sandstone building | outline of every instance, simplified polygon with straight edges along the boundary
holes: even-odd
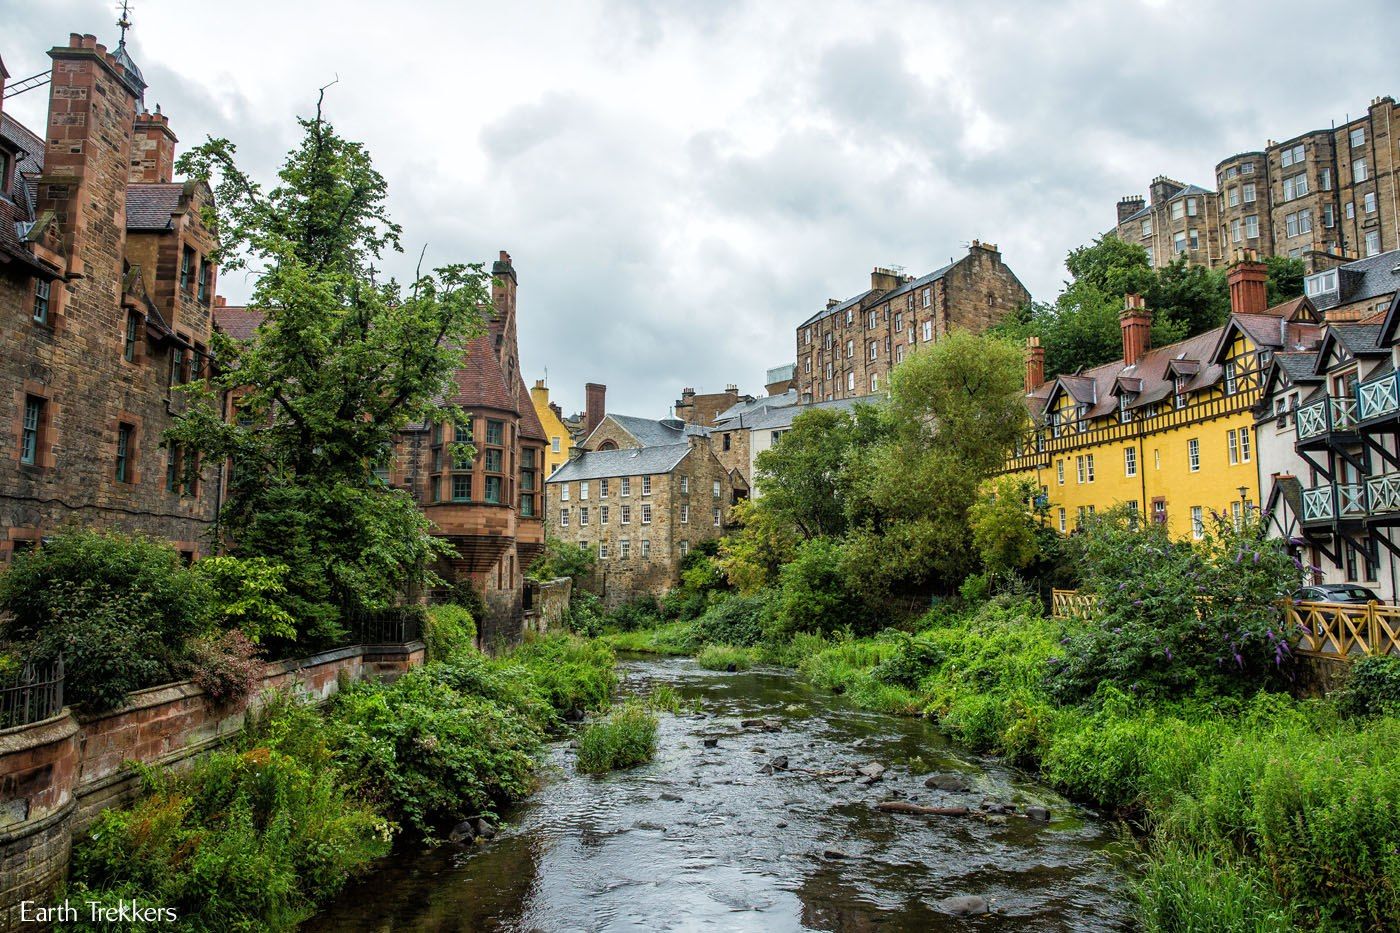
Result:
[[[558,540],[587,546],[597,557],[594,585],[607,606],[615,606],[641,595],[661,596],[679,582],[682,561],[698,543],[721,536],[732,504],[730,475],[712,452],[706,434],[691,431],[678,442],[651,446],[616,446],[594,450],[574,449],[574,457],[546,481],[550,535]]]
[[[1309,272],[1324,270],[1347,260],[1371,257],[1400,247],[1400,193],[1397,176],[1400,110],[1391,96],[1375,98],[1364,115],[1332,128],[1310,131],[1280,142],[1270,140],[1263,150],[1238,153],[1217,163],[1214,191],[1158,177],[1153,183],[1149,200],[1132,196],[1119,201],[1115,232],[1121,239],[1146,246],[1154,267],[1164,267],[1183,254],[1192,262],[1223,268],[1243,250],[1254,250],[1259,256],[1284,255],[1303,259]],[[1200,198],[1195,216],[1186,214],[1182,198]]]
[[[795,378],[800,399],[810,402],[862,396],[880,392],[887,386],[889,371],[916,348],[940,339],[955,328],[980,333],[1030,301],[1030,294],[1004,262],[996,246],[974,240],[966,256],[918,279],[887,269],[875,268],[869,289],[847,300],[830,299],[826,308],[804,321],[796,330],[797,368]]]
[[[48,51],[53,64],[45,126],[37,134],[0,109],[0,422],[6,433],[0,477],[0,561],[34,544],[66,521],[143,532],[169,540],[190,559],[210,548],[209,538],[221,491],[220,470],[161,444],[162,435],[184,403],[177,385],[202,378],[210,364],[207,352],[217,271],[209,257],[215,243],[200,214],[212,197],[206,185],[172,179],[175,137],[165,116],[143,109],[145,82],[122,41],[110,52],[92,36],[72,34],[67,44]],[[0,91],[7,75],[0,62]]]

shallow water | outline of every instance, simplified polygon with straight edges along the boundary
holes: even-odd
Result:
[[[686,702],[698,699],[704,714],[661,715],[657,758],[639,769],[596,777],[576,774],[568,742],[555,744],[543,785],[530,801],[508,815],[508,825],[493,843],[466,851],[453,846],[397,852],[303,928],[316,931],[751,930],[1109,930],[1130,928],[1126,873],[1133,859],[1119,829],[998,765],[958,752],[926,722],[861,711],[785,672],[765,670],[729,674],[704,671],[688,660],[640,660],[622,662],[623,692],[646,693],[654,684],[671,683]],[[1053,821],[889,814],[873,810],[874,802],[894,796],[929,805],[980,804],[984,798],[1050,807]],[[882,781],[866,787],[805,773],[873,763],[889,768]],[[957,919],[939,910],[941,898],[976,894],[990,901],[991,914]],[[928,772],[959,772],[973,788],[971,793],[942,793],[922,785]],[[740,720],[762,717],[782,721],[778,732],[743,729]],[[762,773],[765,763],[785,754],[793,770]],[[718,747],[705,748],[701,739],[719,735]],[[848,857],[827,857],[833,847]]]

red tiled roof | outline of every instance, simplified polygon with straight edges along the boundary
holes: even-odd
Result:
[[[522,377],[517,376],[519,384],[517,393],[520,416],[520,435],[525,438],[543,441],[547,439],[546,433],[535,409],[528,390]]]
[[[213,310],[214,325],[231,340],[242,341],[250,340],[266,316],[263,312],[245,307],[235,306],[216,306]]]
[[[519,413],[521,405],[515,394],[507,387],[504,375],[494,351],[492,339],[489,334],[473,338],[467,345],[462,363],[452,377],[456,390],[447,400],[469,410],[477,408],[489,408],[506,412]]]

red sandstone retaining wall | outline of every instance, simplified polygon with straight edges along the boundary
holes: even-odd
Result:
[[[306,658],[272,663],[267,669],[257,696],[246,706],[218,705],[190,681],[167,684],[132,693],[123,708],[93,717],[82,717],[69,710],[42,722],[0,731],[0,931],[19,930],[19,904],[26,900],[44,904],[66,874],[72,837],[105,808],[129,801],[138,787],[127,761],[173,768],[220,744],[243,729],[249,708],[257,709],[267,691],[291,689],[322,702],[335,692],[341,679],[392,678],[424,662],[424,644],[416,642],[403,645],[366,645],[341,648]]]

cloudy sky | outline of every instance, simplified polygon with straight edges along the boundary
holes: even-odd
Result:
[[[607,382],[611,411],[662,416],[685,384],[708,392],[731,382],[759,394],[765,368],[794,358],[794,327],[826,302],[865,290],[872,265],[899,265],[918,275],[961,255],[973,237],[993,242],[1036,297],[1052,298],[1063,276],[1062,255],[1112,225],[1115,202],[1161,173],[1210,186],[1218,159],[1363,112],[1372,97],[1400,92],[1392,57],[1366,39],[1398,34],[1400,4],[1354,0],[1335,29],[1317,4],[1278,2],[1139,2],[1103,0],[949,3],[705,0],[590,0],[497,2],[316,0],[135,0],[130,50],[184,145],[214,134],[234,139],[250,169],[268,175],[297,137],[293,116],[309,112],[318,87],[336,79],[327,110],[342,134],[365,141],[390,184],[390,203],[414,258],[423,244],[434,261],[487,260],[510,250],[520,277],[521,355],[526,378],[544,377],[566,411],[579,409],[584,381]],[[49,67],[43,51],[76,30],[116,43],[115,7],[104,0],[0,0],[0,54],[16,80]],[[37,91],[7,101],[4,109],[40,127],[47,94]],[[220,290],[237,302],[249,287],[230,276]]]

